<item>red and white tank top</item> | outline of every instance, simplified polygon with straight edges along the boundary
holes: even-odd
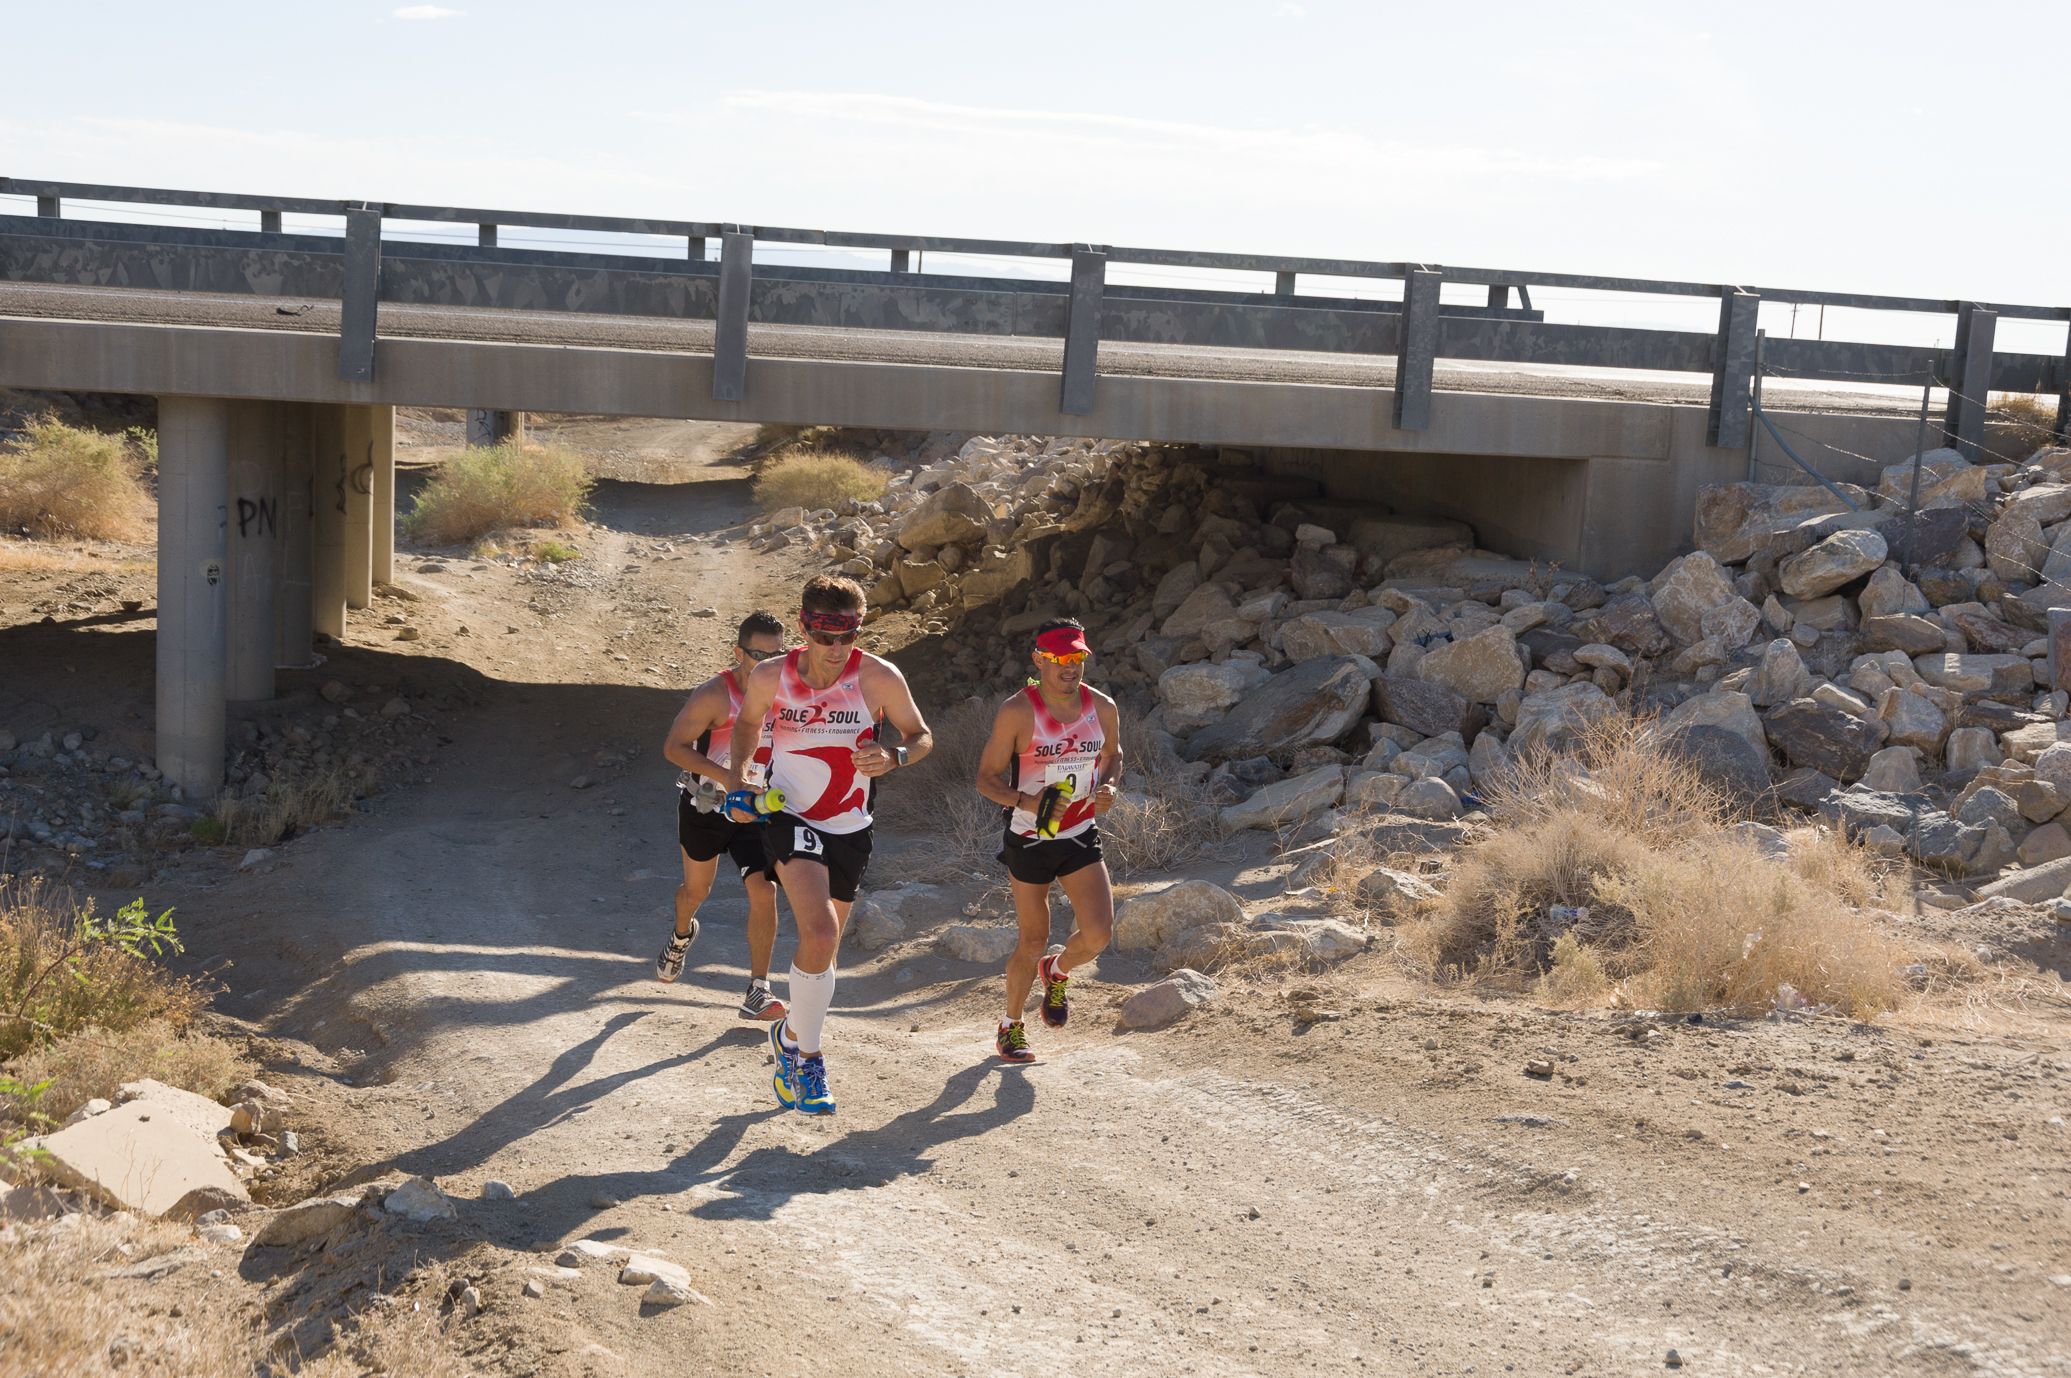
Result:
[[[770,786],[785,794],[785,812],[810,821],[823,832],[846,835],[870,826],[871,781],[854,771],[853,751],[874,739],[874,727],[859,679],[864,653],[855,649],[831,686],[817,690],[806,683],[799,670],[800,649],[788,653],[770,714]]]
[[[743,699],[743,690],[733,670],[726,670],[719,676],[728,694],[729,702],[725,718],[711,726],[699,739],[696,749],[722,767],[730,767],[731,736]],[[743,777],[744,786],[757,786],[765,777],[770,756],[769,727],[765,722],[761,743]]]
[[[1057,833],[1058,839],[1075,836],[1092,825],[1095,818],[1094,792],[1098,785],[1096,764],[1105,742],[1092,691],[1080,686],[1080,711],[1075,719],[1063,723],[1051,713],[1038,686],[1031,685],[1024,690],[1033,708],[1034,725],[1030,745],[1016,757],[1015,787],[1025,794],[1039,794],[1044,788],[1068,779],[1072,785],[1072,798]],[[1013,809],[1009,827],[1018,836],[1036,837],[1036,819],[1028,810]]]

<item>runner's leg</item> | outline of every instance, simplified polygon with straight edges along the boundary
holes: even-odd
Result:
[[[759,871],[743,878],[748,900],[748,914],[746,933],[751,959],[751,978],[767,980],[770,968],[778,925],[776,886]]]
[[[1004,1018],[1009,1023],[1021,1020],[1038,964],[1048,944],[1051,928],[1051,918],[1048,906],[1049,887],[1015,879],[1011,885],[1020,936],[1018,945],[1007,961],[1005,973],[1006,1009]]]
[[[718,857],[696,862],[679,847],[682,856],[684,880],[675,893],[675,932],[680,936],[690,932],[692,918],[713,889]]]
[[[1060,876],[1058,881],[1071,901],[1076,921],[1075,928],[1056,964],[1066,972],[1095,958],[1110,942],[1113,926],[1113,896],[1109,874],[1103,860]]]
[[[778,863],[777,870],[800,935],[790,975],[790,1011],[783,1026],[804,1056],[818,1056],[824,1020],[833,998],[837,949],[852,904],[830,897],[828,869],[824,863],[794,859]]]

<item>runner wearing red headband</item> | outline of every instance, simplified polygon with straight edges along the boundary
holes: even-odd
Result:
[[[898,668],[857,648],[865,596],[854,580],[820,574],[802,590],[800,621],[806,644],[751,671],[732,730],[729,789],[742,788],[741,763],[748,761],[766,722],[770,733],[768,788],[783,795],[780,811],[767,815],[763,844],[791,906],[800,937],[789,975],[789,1013],[770,1028],[776,1064],[773,1086],[781,1105],[817,1115],[834,1113],[820,1041],[834,991],[836,951],[871,852],[871,807],[877,777],[925,757],[933,741]],[[885,720],[898,729],[904,745],[890,750],[876,740]],[[746,823],[756,816],[730,802],[731,816]]]
[[[1033,659],[1039,678],[1001,705],[975,781],[980,794],[1003,807],[1005,835],[999,858],[1009,869],[1021,939],[1006,968],[1006,1007],[995,1038],[999,1057],[1012,1062],[1033,1061],[1021,1017],[1032,984],[1039,975],[1045,987],[1040,1011],[1046,1026],[1063,1028],[1069,1016],[1068,973],[1103,951],[1112,933],[1113,901],[1110,878],[1101,853],[1095,819],[1112,805],[1122,754],[1115,701],[1081,682],[1088,650],[1083,627],[1072,619],[1055,619],[1038,628]],[[1073,907],[1077,925],[1061,954],[1043,955],[1050,936],[1049,887],[1059,882]]]

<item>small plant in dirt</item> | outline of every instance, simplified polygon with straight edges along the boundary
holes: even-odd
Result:
[[[847,454],[811,450],[784,454],[765,462],[759,469],[752,488],[755,503],[765,512],[801,506],[809,511],[837,507],[846,500],[871,501],[882,495],[886,479]]]
[[[561,447],[531,447],[509,442],[490,448],[464,450],[443,463],[433,478],[418,492],[411,511],[401,520],[405,531],[413,537],[442,544],[473,542],[496,530],[514,527],[567,524],[579,519],[592,484],[579,452]]]
[[[182,948],[169,909],[152,919],[139,898],[104,919],[90,899],[83,907],[37,880],[0,887],[0,1059],[12,1060],[36,1044],[93,1029],[119,1032],[159,1019],[183,1026],[204,1003],[207,995],[194,980],[169,973],[156,959]]]
[[[376,781],[370,769],[351,779],[335,768],[275,779],[262,795],[243,797],[224,794],[211,814],[196,820],[196,836],[205,841],[249,847],[270,846],[307,829],[343,818],[350,810],[355,791],[371,792]],[[200,826],[209,823],[213,837],[202,837]]]
[[[140,476],[156,461],[155,439],[147,447],[136,432],[124,437],[71,426],[46,415],[31,421],[18,439],[0,446],[0,525],[12,530],[25,528],[45,538],[133,539],[145,531],[149,496]]]
[[[207,845],[221,845],[226,839],[228,834],[224,823],[216,816],[204,815],[193,820],[189,827],[190,834],[194,839]]]
[[[534,542],[530,549],[531,555],[544,562],[556,564],[580,558],[580,551],[574,547],[548,536]]]

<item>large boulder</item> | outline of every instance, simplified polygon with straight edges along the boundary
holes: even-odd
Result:
[[[895,538],[898,544],[908,550],[967,544],[985,539],[992,513],[984,498],[966,483],[956,482],[945,485],[926,498],[901,520]]]
[[[1250,828],[1270,829],[1320,813],[1335,806],[1342,800],[1345,790],[1345,767],[1332,765],[1265,786],[1245,800],[1222,809],[1218,818],[1226,833]]]
[[[1735,600],[1738,595],[1716,559],[1702,549],[1672,562],[1649,584],[1648,595],[1657,619],[1679,645],[1689,645],[1707,636],[1701,625],[1705,613]]]
[[[1187,560],[1174,567],[1161,578],[1153,594],[1153,612],[1160,621],[1175,612],[1202,582],[1197,560]]]
[[[1770,789],[1768,754],[1739,733],[1722,726],[1695,724],[1662,733],[1656,740],[1655,747],[1664,757],[1683,762],[1738,810],[1752,809],[1763,801]]]
[[[1778,637],[1767,645],[1756,673],[1748,680],[1747,693],[1754,704],[1760,707],[1769,707],[1787,702],[1809,691],[1811,677],[1793,641]]]
[[[1861,777],[1872,754],[1883,745],[1886,736],[1881,721],[1863,719],[1807,698],[1794,700],[1772,711],[1764,722],[1767,737],[1793,764],[1812,767],[1845,783]]]
[[[1505,745],[1513,753],[1568,750],[1575,745],[1589,724],[1616,710],[1614,702],[1591,681],[1580,681],[1546,692],[1527,696],[1520,702],[1515,723]]]
[[[1947,604],[1941,611],[1943,620],[1962,633],[1974,652],[2011,654],[2019,652],[2030,642],[2036,639],[2031,631],[2013,626],[1991,613],[1983,604],[1976,602]]]
[[[1917,656],[1913,662],[1920,677],[1928,683],[1965,693],[1981,693],[2023,691],[2030,689],[2033,683],[2032,662],[2024,656],[2007,654],[1968,654],[1942,653]]]
[[[1302,545],[1294,552],[1289,569],[1290,580],[1303,599],[1340,599],[1348,595],[1353,587],[1349,572],[1325,551],[1310,545]]]
[[[1819,598],[1879,568],[1887,558],[1888,550],[1883,535],[1871,530],[1845,530],[1826,538],[1807,550],[1784,561],[1778,568],[1779,583],[1786,593],[1801,599]]]
[[[1920,507],[1956,507],[1982,502],[1986,495],[1984,470],[1970,463],[1955,449],[1946,447],[1926,452],[1918,458]],[[1909,504],[1914,482],[1915,461],[1908,460],[1881,470],[1878,495],[1898,505]]]
[[[1878,716],[1886,725],[1887,739],[1893,746],[1914,748],[1931,757],[1940,754],[1950,732],[1951,725],[1948,716],[1927,696],[1894,686],[1882,694],[1878,702]]]
[[[1359,551],[1362,556],[1383,567],[1398,557],[1413,551],[1444,548],[1465,552],[1474,548],[1473,530],[1464,523],[1440,518],[1391,516],[1387,517],[1362,517],[1351,522],[1344,537],[1345,542]]]
[[[1271,673],[1254,661],[1234,658],[1219,664],[1204,662],[1175,666],[1165,671],[1157,681],[1157,693],[1160,701],[1170,710],[1194,717],[1226,710],[1252,691],[1271,679]]]
[[[1243,922],[1242,906],[1234,895],[1208,882],[1191,879],[1124,900],[1117,910],[1112,937],[1118,949],[1128,951],[1157,949],[1190,929]]]
[[[1695,543],[1721,563],[1738,564],[1758,554],[1774,551],[1807,524],[1826,516],[1849,513],[1849,505],[1817,484],[1778,486],[1750,483],[1705,486],[1698,494],[1695,518]],[[1869,506],[1869,493],[1851,485],[1839,485],[1859,509]],[[1794,543],[1777,553],[1792,554],[1805,547]]]
[[[1984,545],[1987,565],[1991,572],[2003,582],[2033,583],[2038,580],[2049,554],[2050,546],[2041,524],[2031,512],[2008,509],[1988,528]],[[2059,491],[2071,492],[2071,487]]]
[[[1290,660],[1301,661],[1324,655],[1363,655],[1378,662],[1386,659],[1391,647],[1389,627],[1396,621],[1395,614],[1377,606],[1348,613],[1327,611],[1308,614],[1289,621],[1282,627],[1282,651]]]
[[[1947,644],[1945,629],[1939,624],[1917,614],[1902,613],[1865,618],[1861,628],[1866,646],[1875,650],[1897,649],[1909,656],[1931,653],[1945,648]]]
[[[1748,694],[1734,691],[1716,691],[1690,699],[1679,705],[1662,720],[1661,726],[1670,733],[1702,728],[1719,728],[1738,736],[1766,760],[1768,739],[1761,720]]]
[[[1374,714],[1384,722],[1404,727],[1427,738],[1456,732],[1465,741],[1471,742],[1486,723],[1486,715],[1480,706],[1441,685],[1417,679],[1386,677],[1373,680],[1371,693]]]
[[[1491,704],[1506,691],[1521,688],[1526,672],[1513,632],[1499,624],[1463,640],[1454,641],[1429,651],[1417,665],[1417,678],[1445,687],[1470,702]]]
[[[1014,548],[988,547],[982,552],[978,565],[962,578],[959,588],[967,606],[998,600],[1020,585],[1030,582],[1034,576],[1033,555],[1025,544],[1017,544]]]
[[[147,1095],[65,1127],[39,1141],[38,1170],[58,1184],[81,1192],[112,1208],[154,1217],[164,1215],[193,1191],[221,1192],[242,1202],[250,1197],[213,1142]]]
[[[1312,659],[1276,676],[1232,707],[1223,721],[1190,736],[1180,752],[1184,760],[1211,762],[1292,751],[1303,746],[1331,743],[1346,733],[1363,715],[1370,698],[1369,679],[1372,662],[1347,656]]]
[[[1890,566],[1882,566],[1875,571],[1858,599],[1860,615],[1863,619],[1902,614],[1925,614],[1931,610],[1928,602],[1917,586],[1907,580],[1899,570]]]
[[[1228,591],[1219,584],[1210,583],[1197,586],[1165,621],[1160,630],[1162,636],[1196,636],[1212,622],[1233,618],[1236,612],[1236,603]]]
[[[1651,604],[1643,593],[1635,592],[1610,600],[1590,618],[1575,625],[1571,630],[1585,641],[1610,644],[1629,654],[1648,657],[1659,656],[1671,647],[1671,638],[1656,616]]]

